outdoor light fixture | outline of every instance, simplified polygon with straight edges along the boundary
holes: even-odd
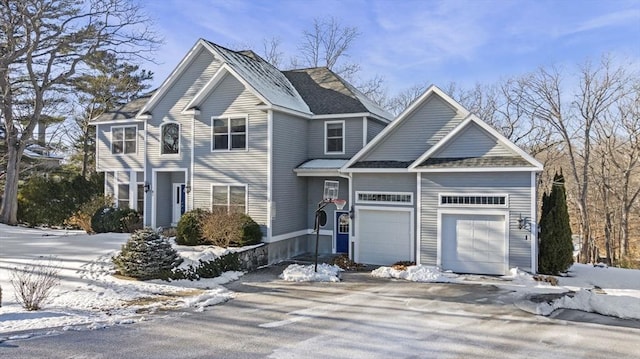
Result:
[[[147,193],[149,192],[150,188],[150,184],[147,182],[145,182],[144,187],[144,192]]]
[[[185,189],[187,193],[190,193],[191,191],[191,187],[190,185],[186,185]]]
[[[521,231],[522,229],[529,230],[530,232],[531,228],[530,218],[526,217],[522,217],[522,216],[520,213],[518,220],[518,227]]]

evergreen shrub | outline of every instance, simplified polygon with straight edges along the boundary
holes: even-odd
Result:
[[[173,274],[172,270],[178,266],[182,261],[182,259],[171,245],[169,241],[150,228],[146,228],[141,230],[136,231],[122,247],[121,252],[113,258],[113,262],[120,274],[142,280],[159,279],[168,280],[172,278]]]
[[[176,243],[181,245],[194,246],[206,243],[203,238],[202,225],[203,219],[211,213],[209,211],[202,209],[194,209],[183,214],[178,222],[176,230]]]
[[[142,228],[142,217],[139,212],[128,208],[116,208],[112,206],[105,206],[98,209],[93,216],[91,220],[91,228],[96,233],[105,233],[109,232],[122,233],[131,233]]]
[[[557,275],[568,270],[573,263],[573,249],[572,234],[570,226],[569,217],[566,201],[566,195],[563,175],[556,173],[550,195],[544,194],[542,202],[543,202],[539,227],[540,231],[539,235],[540,239],[538,263],[539,272],[544,274]]]

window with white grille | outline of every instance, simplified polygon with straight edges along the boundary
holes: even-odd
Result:
[[[439,206],[449,206],[453,207],[462,206],[497,207],[508,207],[508,200],[507,195],[481,194],[439,194]]]
[[[375,203],[398,204],[413,204],[413,194],[409,192],[361,192],[357,191],[356,194],[358,203]]]

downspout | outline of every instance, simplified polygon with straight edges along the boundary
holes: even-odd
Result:
[[[272,201],[272,182],[273,178],[272,174],[273,166],[273,110],[269,109],[267,112],[267,219],[266,223],[267,227],[267,235],[266,242],[270,242],[273,236],[272,225],[273,224],[272,217],[273,207],[274,205]]]
[[[143,164],[143,179],[144,185],[150,184],[148,180],[147,169],[148,163],[147,152],[148,138],[147,125],[148,123],[146,119],[143,124],[144,138]],[[143,205],[144,209],[143,224],[145,227],[149,225],[149,221],[146,217],[150,216],[150,211],[147,210],[147,206],[148,200],[147,201],[148,192],[145,192],[143,198],[144,198]],[[148,191],[152,193],[152,191]]]

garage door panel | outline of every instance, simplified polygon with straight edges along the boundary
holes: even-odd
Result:
[[[442,268],[462,273],[504,274],[505,270],[504,264],[506,251],[505,238],[505,215],[500,215],[443,214],[441,226]]]
[[[391,264],[399,261],[412,260],[411,245],[411,213],[406,211],[366,210],[360,210],[358,214],[358,247],[359,261],[363,263],[385,265]]]

